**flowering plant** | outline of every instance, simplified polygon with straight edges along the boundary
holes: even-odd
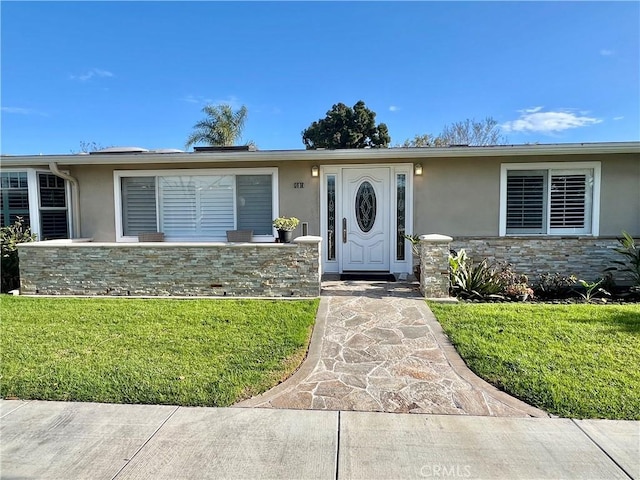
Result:
[[[273,220],[273,226],[278,230],[287,231],[291,231],[295,229],[299,223],[299,219],[295,217],[279,217]]]

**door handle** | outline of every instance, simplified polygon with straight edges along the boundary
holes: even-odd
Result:
[[[342,220],[342,239],[343,243],[347,243],[347,220],[348,219],[344,218]]]

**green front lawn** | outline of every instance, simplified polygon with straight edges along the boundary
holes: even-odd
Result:
[[[625,419],[640,420],[640,305],[557,305],[535,304],[441,304],[429,302],[429,305],[465,362],[478,375],[494,385],[530,404],[561,417]]]
[[[7,398],[129,403],[226,406],[267,390],[294,372],[305,356],[319,300],[270,301],[266,300],[222,300],[98,299],[32,298],[0,296],[0,375],[0,397]]]

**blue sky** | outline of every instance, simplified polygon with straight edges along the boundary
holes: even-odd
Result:
[[[302,149],[301,131],[320,118],[337,102],[353,105],[360,99],[377,114],[376,121],[386,123],[394,145],[421,133],[438,134],[446,124],[470,118],[495,117],[510,143],[542,143],[640,141],[640,2],[125,2],[1,2],[1,152],[7,154],[69,153],[80,149],[80,142],[150,148],[182,148],[205,103],[246,105],[249,113],[242,141],[254,141],[260,149]]]

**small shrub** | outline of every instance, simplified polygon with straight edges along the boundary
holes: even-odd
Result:
[[[525,274],[520,274],[514,271],[512,265],[508,264],[503,264],[498,274],[498,279],[502,286],[502,293],[511,299],[524,300],[529,299],[534,297],[534,290],[530,287],[528,278]]]
[[[30,228],[24,226],[24,222],[22,217],[17,217],[15,223],[1,228],[0,231],[1,255],[1,290],[3,294],[20,287],[19,268],[19,263],[17,245],[21,243],[36,241],[36,235],[31,233]]]
[[[563,275],[559,273],[549,273],[540,274],[537,282],[534,285],[534,292],[537,297],[544,299],[551,299],[566,298],[577,281],[577,277],[573,275]]]
[[[603,278],[599,280],[594,282],[588,282],[582,279],[579,280],[579,282],[582,286],[584,288],[584,292],[578,290],[578,294],[588,303],[589,303],[599,295],[603,295],[610,296],[609,292],[600,286],[606,280]]]

